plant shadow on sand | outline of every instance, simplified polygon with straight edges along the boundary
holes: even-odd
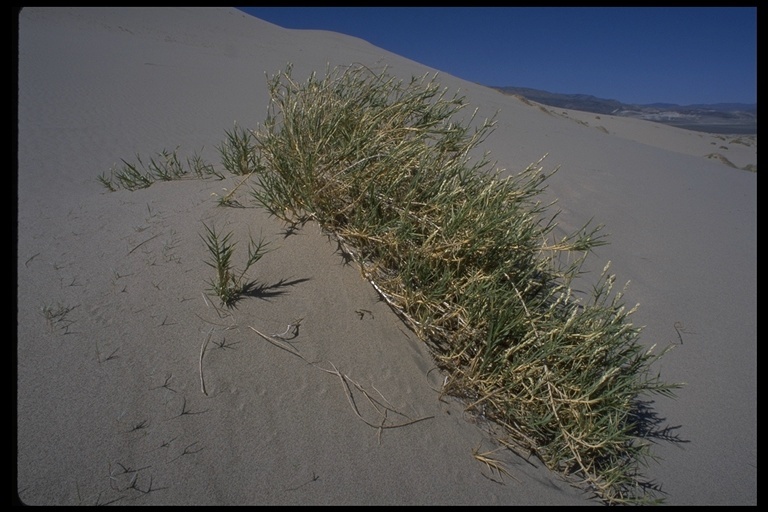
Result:
[[[243,286],[242,297],[251,297],[269,301],[271,299],[283,295],[287,292],[286,288],[311,280],[311,278],[301,278],[292,280],[281,279],[277,282],[273,284],[266,284],[253,281],[247,283]]]
[[[659,415],[653,408],[654,400],[644,400],[636,399],[633,403],[632,410],[630,414],[634,428],[628,433],[637,439],[641,439],[655,444],[659,441],[663,441],[678,444],[688,444],[690,440],[682,438],[678,432],[683,427],[680,425],[676,426],[664,425],[666,418]],[[662,489],[662,484],[653,480],[646,480],[638,474],[636,485],[648,492],[660,495],[668,494]]]

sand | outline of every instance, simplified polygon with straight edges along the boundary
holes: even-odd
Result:
[[[495,473],[472,455],[497,450],[486,424],[464,413],[462,403],[440,395],[443,378],[426,349],[315,223],[294,232],[259,208],[221,208],[215,201],[238,181],[192,180],[158,183],[144,190],[108,192],[95,178],[118,163],[176,148],[182,158],[197,153],[220,168],[217,146],[234,123],[254,129],[265,118],[268,101],[266,78],[292,62],[296,78],[357,61],[407,79],[436,71],[354,38],[329,32],[286,30],[228,8],[26,8],[19,13],[16,418],[16,497],[28,505],[600,505],[587,491],[571,486],[536,460],[502,450],[494,452],[511,476]],[[587,267],[598,272],[609,261],[620,282],[631,281],[625,301],[641,305],[633,320],[643,326],[642,343],[677,346],[657,366],[665,382],[686,382],[676,399],[653,398],[652,409],[663,436],[654,440],[655,461],[645,471],[669,505],[756,505],[756,173],[740,169],[756,162],[756,138],[702,134],[648,122],[543,107],[440,73],[440,84],[463,93],[482,118],[499,111],[497,129],[484,145],[500,168],[516,173],[546,154],[545,169],[555,170],[544,199],[558,199],[562,230],[572,230],[592,218],[605,225],[611,244],[597,249]],[[261,288],[226,315],[204,298],[211,271],[204,261],[203,222],[234,233],[236,239],[262,235],[274,248],[250,272]],[[316,366],[256,335],[283,332],[299,318],[302,324],[290,346]],[[367,395],[390,405],[386,418],[370,405]],[[350,403],[344,382],[353,384]]]

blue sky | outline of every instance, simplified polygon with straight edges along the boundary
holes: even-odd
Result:
[[[358,37],[384,49],[452,75],[485,85],[527,87],[565,94],[587,94],[628,103],[644,104],[660,102],[685,105],[703,103],[757,103],[757,7],[646,7],[539,7],[420,7],[416,8],[398,7],[246,7],[241,10],[284,28],[329,30]]]

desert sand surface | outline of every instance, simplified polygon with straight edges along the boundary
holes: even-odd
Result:
[[[357,62],[405,78],[437,72],[441,85],[461,92],[481,119],[497,114],[498,126],[483,147],[506,173],[516,173],[547,155],[541,165],[555,172],[542,199],[555,200],[562,231],[573,231],[591,218],[604,225],[610,244],[594,250],[584,280],[596,279],[608,260],[619,282],[631,281],[624,299],[640,305],[633,322],[643,326],[643,344],[676,345],[657,365],[664,381],[686,383],[675,398],[652,397],[659,433],[652,451],[660,459],[643,470],[669,505],[756,505],[756,171],[756,137],[709,135],[641,121],[542,107],[439,72],[351,37],[329,32],[286,30],[229,8],[74,8],[26,7],[18,15],[17,332],[16,357],[16,498],[29,505],[601,505],[588,491],[573,486],[538,462],[498,448],[483,421],[465,414],[462,402],[441,395],[442,377],[428,351],[315,223],[294,232],[259,207],[221,208],[215,200],[238,183],[236,178],[162,182],[138,191],[107,191],[96,178],[119,162],[178,148],[180,156],[200,155],[220,168],[217,148],[234,122],[252,129],[264,120],[269,100],[266,79],[292,62],[294,78]],[[204,222],[234,233],[236,239],[262,235],[273,248],[250,272],[261,287],[232,311],[216,309],[205,292],[211,273],[201,235]],[[291,347],[358,384],[349,399],[343,380],[264,340],[254,332],[281,333],[302,319]],[[499,474],[472,455],[490,452],[504,464],[510,475]],[[392,407],[386,418],[366,400],[366,394],[384,399]]]

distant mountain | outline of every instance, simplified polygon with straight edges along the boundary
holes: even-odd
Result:
[[[626,104],[616,100],[606,99],[584,94],[562,94],[529,88],[505,86],[489,86],[504,94],[521,96],[525,99],[553,107],[583,111],[599,114],[638,118],[696,131],[712,133],[743,134],[757,134],[757,104],[729,103],[682,105],[666,103],[642,104]]]
[[[713,110],[723,112],[745,112],[757,115],[757,104],[733,103],[697,104],[687,105],[681,106],[681,105],[666,103],[654,103],[652,104],[644,104],[640,106],[655,108],[693,110]]]

